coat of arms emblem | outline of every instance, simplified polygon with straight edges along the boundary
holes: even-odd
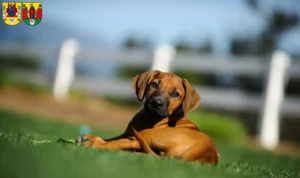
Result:
[[[21,2],[3,2],[2,5],[2,17],[4,22],[8,25],[13,26],[18,24],[21,20],[22,9],[21,8]]]
[[[22,17],[24,22],[28,25],[32,26],[36,25],[40,23],[42,19],[42,2],[26,2],[22,3]]]

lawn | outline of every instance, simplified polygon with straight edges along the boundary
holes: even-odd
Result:
[[[221,158],[220,163],[215,167],[165,158],[157,159],[151,156],[143,156],[121,151],[116,151],[100,150],[67,144],[55,143],[33,144],[32,139],[36,140],[66,138],[75,138],[79,133],[79,126],[65,123],[55,122],[45,118],[39,118],[28,114],[11,112],[4,110],[0,110],[0,175],[4,178],[17,177],[40,178],[45,177],[49,178],[68,177],[96,177],[115,178],[113,177],[132,178],[138,177],[149,178],[164,177],[168,178],[203,177],[207,178],[212,177],[230,178],[235,177],[239,178],[248,177],[260,178],[267,177],[289,177],[293,178],[300,177],[300,158],[285,156],[260,150],[251,150],[242,146],[235,146],[220,142],[216,142],[220,152]],[[93,128],[93,133],[105,137],[115,136],[119,132],[105,129],[97,129]]]

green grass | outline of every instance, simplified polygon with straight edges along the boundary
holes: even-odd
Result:
[[[193,111],[195,112],[190,112],[188,118],[195,124],[196,124],[201,131],[207,134],[211,137],[218,140],[226,142],[232,144],[246,144],[246,129],[242,123],[236,118],[234,116],[217,114],[215,113],[200,111]]]
[[[31,140],[35,140],[65,138],[74,138],[79,134],[78,130],[79,126],[47,120],[47,118],[40,119],[31,115],[0,110],[0,173],[1,177],[17,177],[40,178],[44,177],[48,178],[69,177],[100,177],[111,178],[118,177],[127,178],[143,177],[148,178],[164,177],[171,178],[202,177],[206,178],[213,177],[230,178],[234,177],[238,178],[251,177],[257,178],[268,177],[289,177],[293,178],[300,177],[300,159],[286,156],[281,156],[270,152],[260,151],[253,151],[241,146],[236,146],[226,143],[217,142],[221,157],[221,160],[218,166],[214,167],[172,159],[165,158],[157,159],[151,156],[143,156],[121,151],[112,151],[88,148],[73,145],[61,144],[33,144]],[[101,135],[103,137],[110,137],[116,135],[116,131],[102,130],[93,129],[93,134]]]

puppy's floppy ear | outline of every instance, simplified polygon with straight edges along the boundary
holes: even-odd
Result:
[[[183,110],[184,108],[184,115],[186,116],[188,112],[193,110],[197,108],[200,104],[201,99],[199,94],[196,91],[189,83],[186,79],[182,79],[184,80],[182,82],[185,89],[184,105]]]
[[[138,100],[141,101],[143,100],[146,88],[148,84],[152,81],[154,77],[160,73],[160,71],[156,70],[148,72],[146,72],[141,74],[134,77],[132,81],[132,85],[135,93],[136,93]]]

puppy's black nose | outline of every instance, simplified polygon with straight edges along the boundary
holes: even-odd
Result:
[[[153,106],[159,108],[165,105],[165,99],[161,96],[157,96],[153,98],[152,103]]]

